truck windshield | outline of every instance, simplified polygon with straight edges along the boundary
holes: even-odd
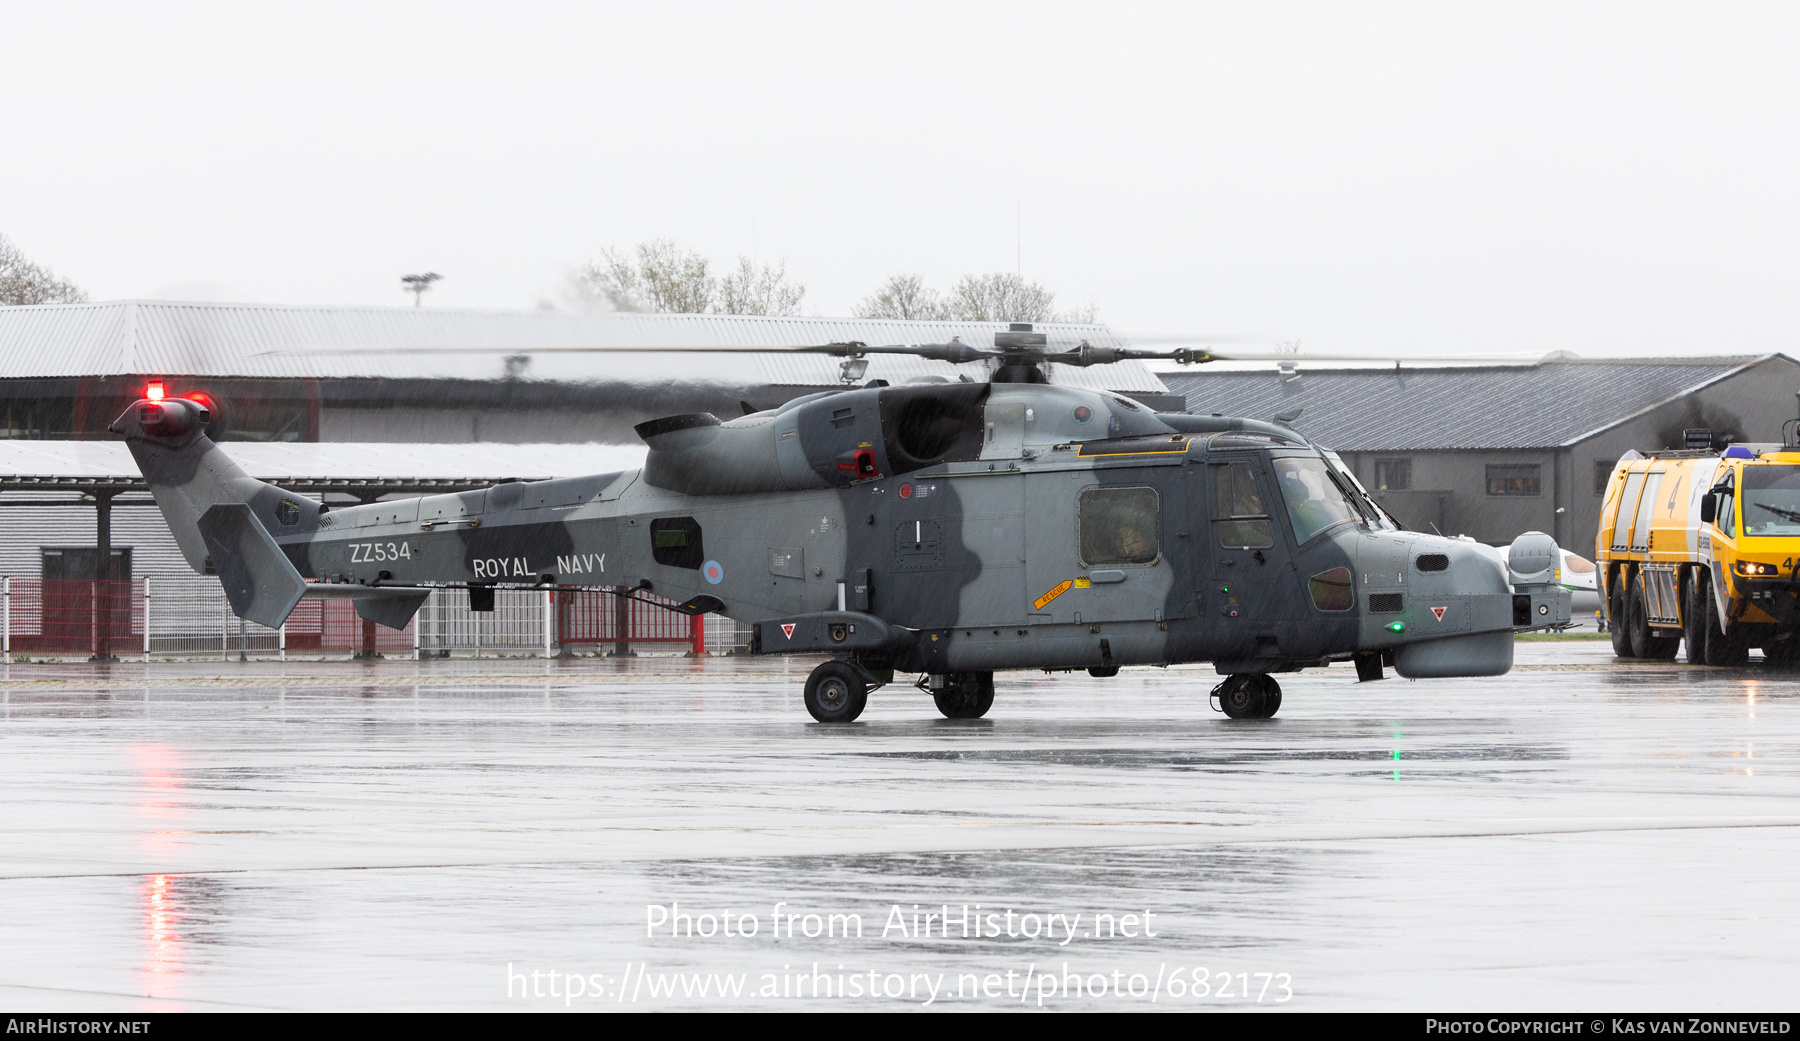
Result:
[[[1800,535],[1800,466],[1766,464],[1743,466],[1740,492],[1745,536]]]
[[[1280,457],[1271,459],[1297,543],[1304,543],[1327,528],[1340,523],[1359,520],[1360,515],[1330,474],[1324,460],[1314,457]]]

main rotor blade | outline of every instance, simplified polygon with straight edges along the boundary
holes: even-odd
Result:
[[[448,346],[312,347],[278,348],[257,352],[253,356],[287,355],[320,356],[361,355],[373,350],[389,353],[414,354],[470,354],[533,355],[615,353],[713,353],[746,354],[813,353],[844,357],[872,354],[908,355],[958,364],[1000,356],[995,352],[953,340],[948,343],[897,344],[871,345],[856,341],[822,344],[730,345],[708,344],[572,345],[548,346]]]

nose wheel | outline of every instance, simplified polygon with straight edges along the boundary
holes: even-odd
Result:
[[[1280,685],[1268,674],[1233,674],[1211,690],[1210,697],[1218,699],[1222,711],[1229,717],[1235,719],[1257,719],[1274,717],[1281,704],[1282,696]]]
[[[804,688],[805,706],[814,719],[822,723],[849,723],[858,718],[866,706],[868,687],[859,671],[846,662],[830,661],[820,665],[809,675]]]

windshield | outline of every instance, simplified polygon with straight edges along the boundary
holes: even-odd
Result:
[[[1324,460],[1314,457],[1292,457],[1272,459],[1296,542],[1304,543],[1327,528],[1339,523],[1356,520],[1361,516],[1331,476]]]
[[[1346,490],[1359,497],[1374,527],[1400,530],[1401,526],[1395,518],[1376,502],[1366,488],[1335,451],[1326,450],[1322,453],[1329,460],[1338,476],[1349,485]]]
[[[1741,493],[1744,534],[1753,536],[1800,535],[1800,465],[1747,465],[1742,468]]]

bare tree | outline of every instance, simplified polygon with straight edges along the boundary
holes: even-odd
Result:
[[[599,259],[580,268],[573,279],[575,294],[585,305],[609,310],[635,312],[704,313],[712,309],[718,282],[711,274],[709,261],[696,253],[680,249],[672,240],[654,240],[640,244],[630,253],[612,248],[602,249]]]
[[[654,240],[637,245],[631,252],[612,248],[602,249],[599,259],[580,268],[571,279],[571,290],[578,303],[587,308],[629,312],[706,313],[786,316],[797,314],[807,287],[787,277],[784,260],[758,267],[750,258],[739,256],[737,270],[720,278],[713,275],[711,263],[699,253],[682,249],[670,240]]]
[[[948,309],[936,291],[924,285],[922,278],[915,274],[897,274],[892,276],[875,292],[856,305],[853,313],[854,317],[872,319],[942,320],[949,317]]]
[[[738,270],[720,280],[717,312],[727,314],[781,316],[797,315],[806,291],[806,285],[788,280],[785,270],[785,259],[759,268],[750,258],[740,255]]]
[[[87,300],[87,294],[71,282],[57,277],[49,270],[29,261],[6,236],[0,233],[0,305],[24,305],[50,303],[81,303]]]
[[[1003,272],[984,275],[965,275],[953,285],[947,301],[950,317],[956,320],[990,322],[1048,322],[1058,319],[1054,308],[1055,294],[1040,283],[1026,280],[1016,274]]]

